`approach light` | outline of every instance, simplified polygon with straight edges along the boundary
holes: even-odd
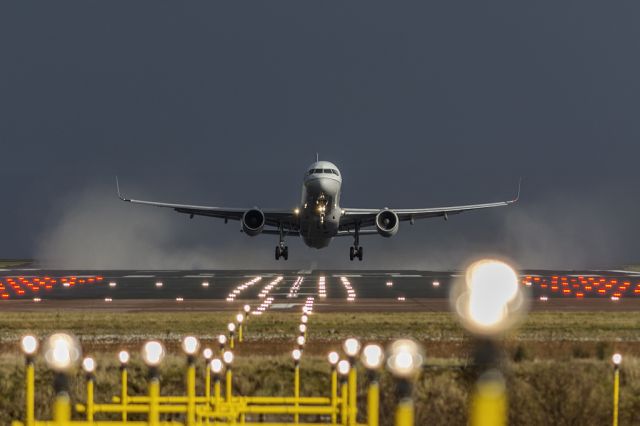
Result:
[[[304,346],[305,342],[305,340],[304,336],[298,336],[296,340],[296,342],[300,347]]]
[[[337,365],[337,369],[338,373],[342,376],[346,376],[349,373],[350,369],[350,365],[348,361],[346,360],[340,360]]]
[[[300,333],[305,333],[307,329],[307,326],[305,324],[301,324],[300,323],[299,328]]]
[[[188,355],[192,356],[196,354],[199,348],[200,344],[197,338],[193,336],[187,336],[183,339],[182,344],[182,348],[184,352]]]
[[[236,329],[236,327],[234,323],[228,323],[228,327],[227,325],[228,330],[230,333],[234,333]]]
[[[82,368],[85,372],[86,373],[90,374],[94,372],[95,370],[96,364],[94,359],[90,357],[87,357],[83,359],[82,364]]]
[[[622,355],[618,353],[615,353],[612,357],[612,362],[617,366],[621,364],[622,359]]]
[[[464,327],[476,334],[487,336],[494,336],[505,331],[517,322],[523,315],[527,307],[527,299],[519,282],[518,275],[512,267],[502,261],[491,259],[485,259],[473,263],[467,269],[464,282],[460,281],[452,289],[451,302]]]
[[[223,362],[220,359],[216,358],[212,360],[211,359],[210,365],[211,371],[215,374],[219,374],[223,371],[224,366]]]
[[[226,344],[227,340],[227,339],[226,335],[222,334],[221,333],[218,337],[218,341],[221,346],[224,346]]]
[[[56,333],[48,337],[45,343],[44,355],[47,365],[53,370],[60,373],[66,372],[73,368],[81,358],[82,354],[80,344],[74,336],[66,333]]]
[[[241,313],[240,313],[236,315],[236,320],[238,324],[242,324],[242,323],[244,319],[244,315]]]
[[[128,352],[124,350],[123,350],[119,352],[118,357],[119,361],[122,365],[126,365],[129,362],[130,356]]]
[[[301,321],[304,325],[305,324],[308,322],[308,316],[305,314],[304,313],[301,317]]]
[[[334,366],[338,363],[339,359],[339,356],[337,352],[333,351],[328,354],[328,360],[331,365]]]
[[[416,377],[420,371],[424,360],[424,356],[422,348],[414,341],[409,339],[400,339],[392,343],[388,350],[387,366],[390,371],[396,378],[405,379],[412,379]]]
[[[361,346],[360,342],[357,339],[353,338],[349,338],[347,339],[346,339],[343,345],[343,349],[346,355],[351,358],[355,358],[358,354],[360,350]]]
[[[292,357],[295,362],[297,362],[301,359],[302,353],[299,349],[294,349],[292,352]]]
[[[376,344],[370,344],[365,346],[362,352],[361,358],[364,365],[366,369],[372,370],[379,369],[382,364],[384,359],[384,355],[383,350],[381,346]]]
[[[251,309],[250,305],[246,304],[243,306],[243,310],[247,315],[251,310]]]
[[[142,351],[142,356],[143,360],[148,367],[155,367],[159,365],[162,361],[165,355],[165,351],[163,345],[158,341],[149,341],[144,344]]]
[[[234,355],[233,352],[229,351],[225,351],[223,354],[223,360],[226,365],[229,366],[231,365],[234,359]]]
[[[213,352],[212,349],[208,347],[203,350],[203,356],[207,362],[210,361],[213,356]]]
[[[22,351],[25,355],[30,356],[35,354],[39,346],[38,341],[36,337],[32,335],[26,335],[21,338],[20,346]]]

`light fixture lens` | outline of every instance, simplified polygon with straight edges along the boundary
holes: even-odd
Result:
[[[147,341],[143,347],[142,353],[142,357],[146,365],[150,367],[154,367],[159,365],[162,361],[165,355],[165,351],[163,345],[158,341]]]
[[[210,360],[213,356],[213,352],[211,348],[205,348],[203,351],[203,356],[205,359],[206,360]]]
[[[95,363],[94,359],[90,357],[85,357],[82,362],[82,366],[83,370],[87,373],[93,373],[95,370]]]
[[[128,352],[124,350],[122,351],[120,351],[118,355],[118,358],[121,364],[127,364],[130,358],[130,356]]]
[[[234,357],[233,353],[230,351],[225,351],[223,354],[223,360],[226,365],[229,365],[233,363]]]
[[[300,350],[298,349],[294,349],[292,352],[292,357],[294,360],[295,361],[299,361],[301,357],[302,354]]]
[[[617,353],[612,356],[612,362],[616,365],[620,365],[620,364],[622,360],[622,355],[618,353]]]
[[[296,341],[299,346],[303,346],[305,344],[305,340],[304,336],[298,336],[296,340]]]
[[[382,347],[376,344],[371,344],[364,347],[362,354],[362,361],[366,368],[371,370],[380,368],[383,362],[384,356],[383,352]]]
[[[210,366],[211,370],[214,374],[218,374],[222,371],[224,366],[223,362],[220,359],[216,358],[212,360],[211,359]]]
[[[308,316],[305,314],[301,316],[301,321],[304,325],[305,324],[308,322]]]
[[[196,337],[192,336],[187,336],[183,339],[182,344],[182,348],[184,352],[188,355],[192,355],[196,354],[198,350],[200,345],[198,340]]]
[[[229,323],[228,325],[228,329],[231,333],[235,332],[236,327],[234,323]]]
[[[300,323],[299,328],[300,333],[305,333],[307,329],[307,328],[305,324],[301,324]]]
[[[36,337],[32,335],[24,335],[21,340],[21,348],[22,352],[26,355],[31,355],[35,354],[38,348],[38,341]]]
[[[45,360],[48,366],[53,370],[59,372],[67,372],[77,364],[82,356],[82,352],[79,343],[75,337],[66,333],[55,333],[48,338],[45,344]]]
[[[243,307],[244,312],[247,314],[251,311],[251,309],[250,305],[246,304]]]
[[[349,338],[347,339],[346,339],[343,345],[343,349],[346,355],[350,357],[356,357],[358,354],[360,350],[361,346],[360,342],[356,339],[354,338]]]
[[[346,360],[342,360],[338,362],[337,366],[337,370],[339,374],[344,376],[348,374],[350,369],[350,366],[348,361]]]
[[[227,339],[226,335],[222,334],[218,336],[218,341],[220,345],[222,345],[226,344]]]
[[[244,319],[244,315],[241,313],[240,313],[236,315],[236,321],[240,324],[242,323]]]
[[[328,354],[328,360],[331,365],[335,365],[337,364],[339,360],[339,356],[337,352],[333,351]]]
[[[424,357],[422,349],[417,343],[412,340],[406,339],[401,339],[392,343],[389,349],[388,354],[387,366],[391,372],[395,377],[407,379],[415,378],[419,373],[423,363]]]

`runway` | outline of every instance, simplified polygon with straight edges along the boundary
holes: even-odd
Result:
[[[449,309],[447,298],[451,285],[462,277],[457,271],[314,271],[150,270],[65,270],[26,268],[0,269],[0,305],[4,310],[82,309],[135,311],[154,310],[236,310],[237,302],[248,301],[258,305],[269,299],[268,309],[285,310],[298,309],[308,298],[314,298],[315,306],[323,311],[445,311]],[[640,273],[632,271],[564,271],[529,270],[522,272],[521,284],[529,289],[536,310],[637,310],[640,306]]]

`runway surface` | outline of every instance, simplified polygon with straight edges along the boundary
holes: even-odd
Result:
[[[449,309],[447,298],[452,283],[461,278],[459,272],[413,271],[293,271],[163,270],[48,270],[33,268],[0,269],[0,305],[4,310],[81,309],[136,310],[214,310],[236,309],[238,302],[250,300],[252,305],[267,304],[266,308],[286,311],[299,308],[309,298],[324,311],[443,311]],[[640,308],[640,273],[632,271],[551,271],[532,270],[523,272],[520,284],[530,289],[535,309],[564,310],[635,310]]]

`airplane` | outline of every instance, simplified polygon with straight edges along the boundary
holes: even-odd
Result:
[[[262,234],[279,236],[279,242],[275,249],[275,259],[288,259],[288,247],[285,242],[287,236],[300,236],[307,246],[318,249],[327,247],[334,237],[354,237],[354,242],[349,251],[350,260],[363,260],[363,248],[360,244],[360,236],[377,234],[387,238],[395,235],[398,231],[400,222],[407,221],[412,224],[419,219],[442,217],[446,220],[452,215],[474,210],[506,206],[518,201],[520,193],[520,182],[516,197],[511,200],[488,203],[445,207],[404,209],[378,208],[345,208],[340,206],[342,176],[338,168],[332,162],[322,161],[317,160],[309,166],[303,178],[301,204],[293,209],[285,209],[235,208],[177,204],[139,200],[124,197],[121,193],[117,176],[116,181],[118,198],[126,202],[168,208],[191,216],[205,216],[223,219],[226,223],[230,220],[240,221],[241,231],[252,237]]]

